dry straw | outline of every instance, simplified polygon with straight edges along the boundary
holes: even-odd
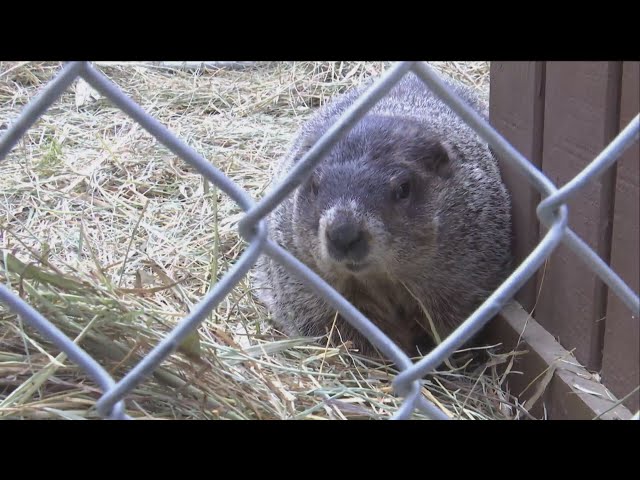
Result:
[[[0,279],[46,316],[118,378],[129,370],[196,304],[246,247],[235,229],[241,210],[107,101],[78,80],[27,134],[0,167]],[[182,347],[126,399],[127,412],[133,417],[155,419],[313,419],[388,418],[402,402],[391,393],[393,366],[342,348],[328,348],[310,339],[288,338],[273,329],[263,306],[256,302],[246,278]],[[386,68],[384,63],[261,63],[247,67],[192,71],[153,64],[103,65],[99,67],[139,104],[258,199],[268,187],[270,168],[284,152],[297,127],[320,103]],[[97,419],[93,406],[101,393],[74,363],[4,307],[0,305],[0,418],[48,418]],[[505,389],[504,365],[512,366],[515,353],[500,353],[500,346],[490,346],[480,360],[469,363],[462,351],[427,380],[422,392],[451,415],[463,419],[508,419],[528,417],[527,412]],[[59,68],[59,64],[1,62],[0,67],[0,133]],[[439,62],[433,66],[488,93],[488,63]]]

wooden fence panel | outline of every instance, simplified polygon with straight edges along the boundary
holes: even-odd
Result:
[[[543,171],[556,185],[561,186],[568,182],[596,157],[617,133],[619,121],[618,99],[620,90],[621,62],[547,62],[546,69],[543,158]],[[606,289],[595,273],[565,246],[561,245],[550,258],[545,270],[541,269],[537,277],[541,292],[535,314],[567,350],[575,349],[576,358],[587,368],[598,370],[601,364],[606,303]],[[569,203],[569,226],[605,261],[609,261],[615,169],[609,169],[603,176],[583,187]]]
[[[637,141],[618,162],[613,223],[611,266],[636,293],[640,290],[640,145]],[[640,320],[631,316],[631,312],[611,291],[608,296],[602,372],[604,384],[619,398],[624,398],[640,385]],[[623,66],[620,114],[620,129],[624,128],[640,111],[640,62],[625,62]],[[625,401],[625,405],[634,412],[640,408],[639,395],[637,391]]]
[[[542,156],[544,93],[544,62],[492,62],[490,77],[490,122],[513,146],[540,169]],[[514,250],[517,264],[520,264],[538,243],[538,224],[535,209],[540,200],[540,194],[527,183],[523,176],[519,174],[506,162],[500,161],[503,178],[512,196],[512,210],[514,234]],[[519,292],[516,298],[527,311],[532,311],[536,295],[536,280],[535,275]]]

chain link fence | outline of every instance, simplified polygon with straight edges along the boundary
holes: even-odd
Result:
[[[625,303],[637,320],[640,315],[640,299],[605,262],[568,227],[567,201],[585,184],[594,180],[616,161],[625,150],[639,139],[640,131],[640,115],[636,116],[590,164],[562,188],[558,188],[470,107],[448,89],[435,71],[425,62],[398,62],[377,79],[301,159],[281,184],[256,203],[248,194],[146,112],[89,62],[73,62],[65,65],[36,98],[29,103],[0,139],[0,161],[4,159],[25,133],[79,76],[139,124],[171,151],[198,170],[200,174],[232,198],[246,213],[238,225],[240,234],[248,243],[248,247],[235,264],[195,307],[151,352],[120,380],[116,382],[97,361],[76,345],[53,324],[4,285],[0,284],[0,300],[31,326],[37,329],[86,371],[104,392],[95,406],[102,418],[127,419],[123,401],[127,394],[147,378],[210,313],[249,271],[260,255],[266,254],[281,263],[337,309],[345,319],[362,333],[401,369],[393,383],[395,393],[405,399],[393,419],[407,419],[417,407],[433,419],[449,419],[446,414],[420,394],[421,379],[444,361],[497,314],[562,242],[571,248],[609,287]],[[491,146],[497,155],[517,168],[521,175],[543,195],[536,214],[548,231],[537,246],[512,274],[468,319],[437,347],[415,364],[376,326],[315,273],[269,238],[264,218],[288,195],[304,181],[327,152],[409,71],[416,75]]]

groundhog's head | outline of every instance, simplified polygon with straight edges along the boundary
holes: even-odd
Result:
[[[372,115],[363,118],[341,142],[322,160],[309,179],[297,189],[294,198],[294,221],[292,226],[298,246],[311,254],[320,270],[329,275],[353,275],[361,277],[383,274],[397,276],[424,265],[416,265],[416,258],[426,259],[434,252],[438,228],[437,214],[443,207],[437,203],[454,170],[454,151],[421,124],[413,119]],[[306,148],[310,148],[318,137],[310,138]]]

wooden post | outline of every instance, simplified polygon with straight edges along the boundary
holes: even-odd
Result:
[[[558,186],[564,185],[590,163],[617,134],[619,126],[619,100],[622,62],[547,62],[546,71],[543,155],[542,167],[545,174]],[[606,287],[592,270],[568,248],[561,245],[549,259],[545,272],[539,271],[540,296],[536,310],[536,316],[544,327],[568,350],[575,349],[576,358],[588,368],[598,371],[601,366],[607,295]],[[599,178],[583,187],[568,203],[570,227],[607,263],[610,257],[615,166]]]
[[[625,154],[618,163],[615,194],[611,260],[612,267],[636,293],[640,290],[640,160],[640,145],[637,141]],[[632,317],[632,313],[611,291],[608,296],[602,373],[604,382],[618,398],[624,398],[640,385],[640,319]],[[640,111],[640,62],[624,62],[623,67],[620,118],[620,129],[624,128]],[[640,409],[639,395],[637,391],[625,401],[625,405],[634,412]]]
[[[493,62],[491,66],[490,79],[490,119],[492,126],[506,138],[512,146],[540,169],[542,159],[542,148],[544,101],[544,82],[545,62]],[[514,169],[506,161],[500,160],[500,166],[504,182],[511,193],[514,236],[514,251],[517,265],[534,249],[538,242],[539,223],[536,216],[535,210],[540,200],[540,194]],[[537,296],[535,275],[519,292],[516,298],[529,313],[533,308]]]

